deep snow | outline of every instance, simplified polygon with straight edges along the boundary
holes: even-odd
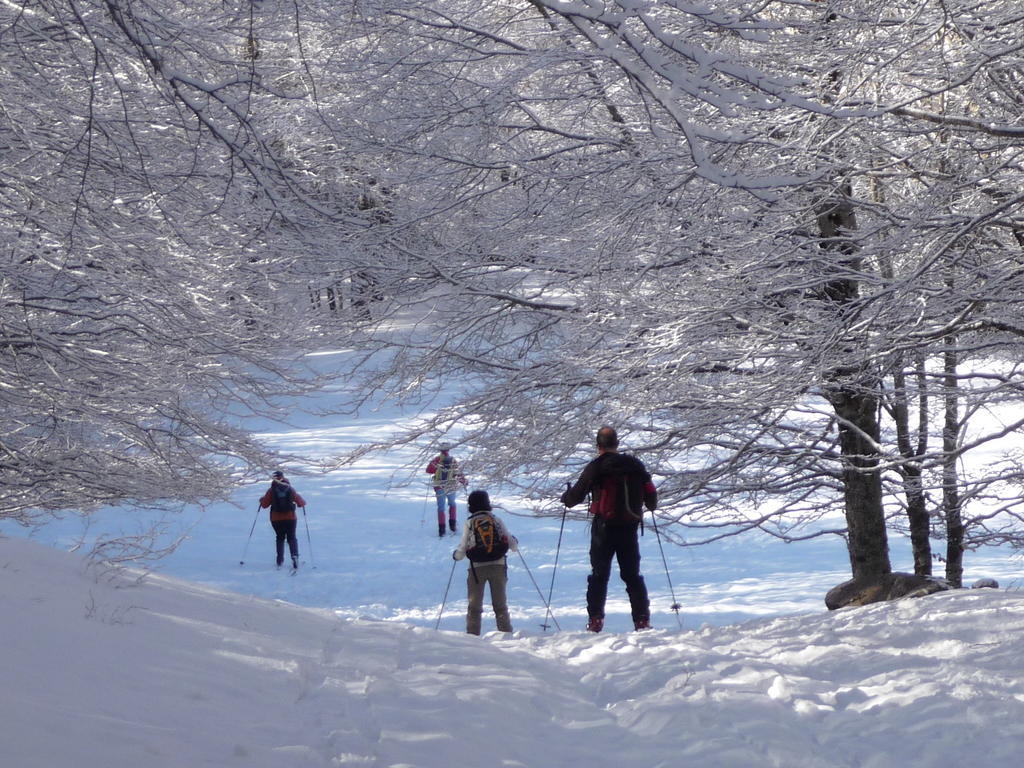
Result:
[[[488,634],[481,638],[394,621],[342,618],[329,611],[225,592],[163,576],[108,571],[73,555],[18,538],[0,538],[0,600],[4,617],[0,712],[4,765],[19,768],[193,768],[200,766],[263,768],[362,766],[400,768],[600,766],[749,768],[753,766],[883,768],[889,766],[1019,766],[1024,737],[1024,596],[1001,590],[967,590],[834,613],[780,617],[690,631],[670,629],[596,635],[583,632]]]

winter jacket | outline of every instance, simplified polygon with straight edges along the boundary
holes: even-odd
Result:
[[[426,469],[427,473],[434,476],[434,490],[440,489],[449,492],[457,490],[459,485],[466,486],[466,479],[462,473],[457,460],[453,457],[448,457],[451,461],[446,468],[443,463],[445,457],[442,453],[431,460]],[[447,472],[446,476],[442,475]]]
[[[491,515],[495,522],[495,529],[499,537],[506,537],[509,545],[509,551],[518,551],[518,540],[510,534],[500,518],[488,509],[471,513],[464,523],[461,539],[453,554],[454,560],[463,560],[466,556],[466,550],[474,544],[474,536],[472,530],[472,521],[474,517],[486,513]],[[506,560],[505,556],[488,562],[485,564],[504,564]]]
[[[618,516],[608,522],[628,523],[641,521],[644,507],[653,511],[657,506],[657,492],[650,475],[641,461],[631,456],[608,450],[589,462],[574,485],[564,492],[560,500],[565,506],[571,507],[581,502],[589,493],[591,498],[589,508],[590,514],[598,514],[605,508],[602,504],[602,494],[610,486],[626,503]]]
[[[280,483],[291,488],[289,481],[286,479],[279,480],[275,479],[264,495],[260,498],[260,507],[265,508],[272,507],[274,484]],[[293,510],[285,512],[278,512],[271,509],[270,518],[271,522],[286,520],[295,520],[298,518]],[[293,500],[296,506],[304,508],[306,504],[304,500],[297,491],[292,488],[293,496]]]

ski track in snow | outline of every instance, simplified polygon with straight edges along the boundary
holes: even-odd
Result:
[[[104,571],[76,557],[18,539],[0,539],[0,595],[5,617],[2,671],[6,692],[0,703],[5,767],[50,768],[71,765],[123,768],[371,766],[377,768],[519,767],[786,767],[1018,766],[1024,737],[1024,681],[1017,670],[1024,647],[1024,596],[996,590],[968,590],[832,613],[762,619],[728,626],[593,635],[584,632],[492,634],[479,638],[392,621],[339,618],[329,611],[225,592],[163,576]]]

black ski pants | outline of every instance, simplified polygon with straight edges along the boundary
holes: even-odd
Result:
[[[297,519],[292,520],[281,520],[271,521],[271,523],[276,535],[276,561],[279,566],[283,563],[284,555],[284,543],[287,538],[291,557],[298,558],[298,548],[296,535]]]
[[[605,614],[605,604],[613,556],[617,560],[621,579],[625,583],[630,602],[632,618],[636,622],[649,619],[650,610],[647,589],[640,571],[640,556],[638,536],[639,523],[628,523],[624,525],[608,525],[603,518],[594,517],[592,521],[590,555],[592,571],[588,578],[587,599],[587,610],[590,617],[603,618]]]

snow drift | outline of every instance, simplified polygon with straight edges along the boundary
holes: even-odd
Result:
[[[4,610],[3,696],[0,702],[4,765],[21,768],[124,768],[373,766],[383,768],[516,767],[799,766],[1018,766],[1024,739],[1024,679],[1018,671],[1024,651],[1024,597],[995,590],[966,590],[834,613],[763,620],[698,630],[593,635],[582,632],[471,636],[392,622],[340,618],[330,612],[230,593],[156,575],[111,570],[22,539],[0,539],[0,597]]]

